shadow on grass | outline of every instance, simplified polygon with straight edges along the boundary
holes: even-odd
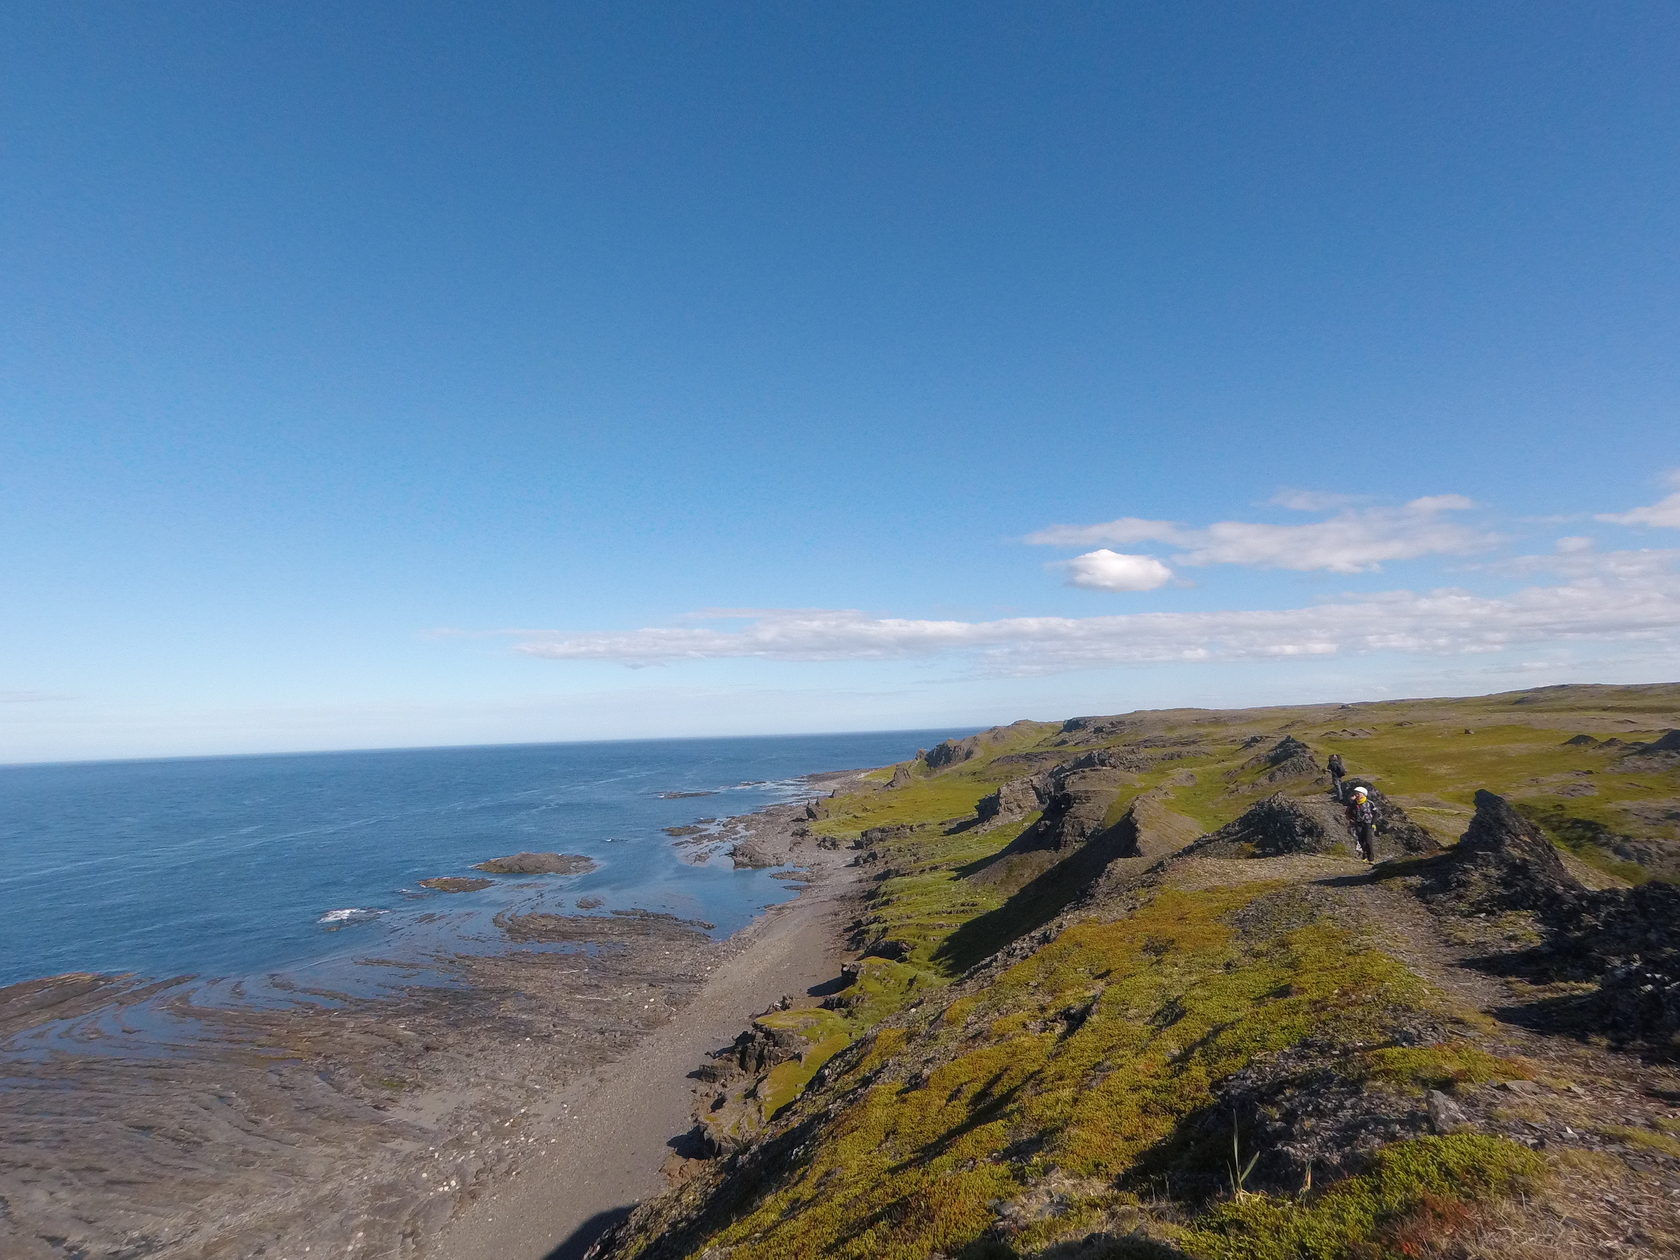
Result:
[[[959,975],[1024,936],[1047,924],[1076,900],[1089,891],[1114,859],[1137,856],[1135,830],[1121,824],[1099,833],[1027,883],[998,908],[977,916],[956,929],[935,952],[934,961]],[[981,869],[1009,853],[1002,854],[974,866]]]

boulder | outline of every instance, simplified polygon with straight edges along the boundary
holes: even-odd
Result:
[[[889,789],[898,789],[906,786],[911,782],[912,778],[908,764],[898,764],[886,786]]]

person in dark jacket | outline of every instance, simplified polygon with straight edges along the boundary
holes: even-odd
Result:
[[[1353,788],[1346,810],[1350,824],[1354,831],[1361,858],[1368,862],[1374,861],[1375,815],[1368,789],[1361,784]]]
[[[1340,753],[1332,753],[1328,759],[1327,768],[1332,778],[1333,784],[1333,795],[1338,802],[1343,802],[1343,780],[1346,774],[1346,768]]]

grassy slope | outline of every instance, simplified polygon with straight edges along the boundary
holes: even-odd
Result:
[[[1090,1255],[1187,1256],[1216,1260],[1427,1254],[1427,1238],[1449,1236],[1482,1204],[1539,1183],[1547,1164],[1524,1147],[1489,1134],[1462,1133],[1392,1142],[1359,1173],[1304,1195],[1242,1193],[1244,1152],[1208,1145],[1208,1112],[1237,1073],[1304,1045],[1327,1048],[1360,1090],[1406,1094],[1525,1074],[1522,1066],[1476,1048],[1477,1019],[1302,890],[1300,877],[1263,880],[1268,863],[1224,863],[1211,886],[1174,887],[1171,875],[1113,906],[1076,917],[964,979],[969,966],[1063,908],[1066,898],[1036,914],[1003,888],[965,877],[1029,824],[951,832],[941,822],[970,814],[978,798],[1033,766],[1028,757],[1196,738],[1141,776],[1136,792],[1165,785],[1174,808],[1213,830],[1257,800],[1244,740],[1290,732],[1324,755],[1333,748],[1445,839],[1463,829],[1475,789],[1489,786],[1535,809],[1590,859],[1638,875],[1596,841],[1612,834],[1674,840],[1673,825],[1628,813],[1626,805],[1674,799],[1680,774],[1624,773],[1611,752],[1563,745],[1572,733],[1647,739],[1680,721],[1680,687],[1576,689],[1448,701],[1145,715],[1095,745],[1050,724],[1011,727],[973,759],[935,773],[915,762],[907,786],[839,799],[820,829],[847,838],[873,827],[921,825],[874,841],[867,856],[876,872],[859,939],[893,939],[908,948],[902,960],[865,959],[848,1007],[810,1021],[811,1050],[761,1087],[770,1141],[800,1139],[744,1201],[705,1179],[644,1217],[622,1256],[701,1255],[753,1260],[799,1255],[899,1260],[1048,1256],[1058,1242],[1106,1232],[1131,1238]]]

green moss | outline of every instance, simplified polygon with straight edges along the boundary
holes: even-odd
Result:
[[[1617,858],[1611,847],[1620,837],[1602,820],[1565,812],[1555,803],[1544,800],[1518,802],[1517,809],[1553,841],[1597,869],[1633,884],[1643,883],[1650,878],[1648,873],[1640,864]]]
[[[1128,919],[1076,926],[926,1023],[913,1058],[927,1057],[923,1076],[870,1083],[880,1047],[853,1063],[824,1095],[850,1097],[801,1164],[711,1241],[741,1260],[808,1254],[844,1260],[922,1260],[935,1251],[955,1252],[979,1239],[996,1218],[995,1207],[1047,1174],[1110,1183],[1129,1172],[1141,1153],[1169,1138],[1182,1120],[1212,1103],[1216,1083],[1263,1055],[1312,1037],[1381,1038],[1394,1015],[1425,999],[1424,987],[1391,958],[1356,948],[1343,928],[1315,922],[1260,940],[1245,939],[1228,920],[1271,890],[1252,886],[1191,893],[1166,890]],[[1025,1247],[1048,1241],[1079,1221],[1065,1214],[1024,1226],[1014,1241]],[[1073,1206],[1095,1216],[1113,1204],[1101,1195]]]
[[[768,1013],[757,1017],[755,1022],[765,1027],[795,1033],[805,1041],[805,1047],[798,1056],[773,1067],[758,1087],[757,1096],[762,1120],[767,1121],[801,1094],[815,1074],[853,1040],[852,1026],[842,1015],[832,1010],[802,1008]]]
[[[1346,1180],[1302,1202],[1263,1195],[1242,1195],[1204,1214],[1178,1242],[1196,1260],[1367,1260],[1416,1253],[1421,1244],[1449,1235],[1470,1220],[1466,1205],[1510,1194],[1538,1182],[1545,1173],[1545,1162],[1532,1150],[1506,1139],[1469,1133],[1396,1142],[1379,1152],[1370,1173]]]
[[[1365,1055],[1365,1079],[1413,1093],[1515,1078],[1527,1078],[1532,1074],[1515,1061],[1492,1055],[1468,1043],[1438,1043],[1434,1045],[1377,1049]]]

